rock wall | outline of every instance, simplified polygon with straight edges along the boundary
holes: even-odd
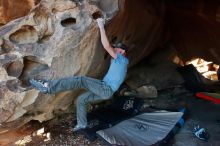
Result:
[[[12,0],[0,0],[0,26],[5,24],[10,21],[15,19],[26,15],[34,5],[38,3],[37,1],[33,0],[18,0],[20,1]]]
[[[220,1],[216,0],[211,1],[205,0],[200,1],[194,0],[195,1],[187,0],[183,0],[176,2],[175,0],[171,0],[166,3],[167,8],[167,12],[166,19],[167,28],[170,32],[170,42],[177,51],[179,55],[183,61],[187,61],[196,58],[202,58],[208,61],[212,61],[217,64],[220,64],[220,58],[219,60],[220,50],[220,40],[219,42],[220,34],[220,25],[219,21],[220,11]]]
[[[101,17],[105,18],[107,33],[111,43],[123,42],[129,46],[128,56],[130,60],[130,67],[136,63],[151,52],[160,42],[163,28],[164,6],[159,0],[150,1],[150,0],[127,1],[121,0],[74,0],[43,0],[24,17],[13,20],[0,28],[0,118],[0,145],[2,136],[10,136],[12,132],[30,121],[36,120],[41,122],[51,119],[55,116],[73,110],[74,100],[81,91],[68,91],[53,95],[43,94],[32,88],[29,83],[29,79],[33,78],[50,79],[55,79],[75,75],[85,75],[98,78],[102,78],[108,68],[110,62],[110,58],[101,45],[99,31],[95,18]]]
[[[0,0],[0,24],[3,25],[0,29],[0,136],[0,145],[9,143],[11,141],[10,137],[18,132],[21,127],[31,121],[47,121],[65,112],[69,112],[74,110],[74,99],[83,91],[68,91],[53,95],[49,95],[41,94],[30,86],[29,79],[33,78],[52,79],[56,79],[73,75],[85,75],[101,79],[105,73],[109,65],[110,57],[104,50],[100,41],[99,30],[96,23],[97,17],[103,17],[106,21],[106,28],[108,37],[111,43],[124,42],[129,48],[128,55],[130,62],[130,67],[133,66],[146,56],[148,56],[156,47],[165,45],[173,48],[184,61],[199,57],[220,64],[219,56],[220,54],[219,48],[220,28],[219,24],[220,18],[220,4],[218,0],[209,1],[205,0],[200,1],[194,0],[167,0],[163,1],[157,0],[40,0],[22,0],[18,1],[6,0]]]

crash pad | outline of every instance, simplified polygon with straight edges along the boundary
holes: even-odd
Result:
[[[159,111],[161,112],[143,113],[141,114],[129,119],[123,121],[110,128],[104,129],[105,130],[100,130],[96,132],[99,137],[104,141],[111,145],[116,145],[137,146],[148,146],[153,145],[158,143],[167,137],[167,136],[179,121],[183,115],[183,113],[181,112],[177,112]]]

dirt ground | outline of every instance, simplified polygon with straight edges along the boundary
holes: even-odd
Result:
[[[73,132],[72,131],[73,124],[72,124],[74,119],[72,115],[73,114],[65,114],[57,120],[56,119],[56,123],[52,124],[50,122],[50,127],[48,123],[43,124],[44,129],[42,133],[40,134],[32,134],[31,137],[27,138],[25,138],[15,145],[21,146],[25,145],[26,146],[105,146],[98,140],[91,142],[82,135],[77,134]]]
[[[220,109],[220,105],[215,104],[211,102],[194,97],[191,93],[185,90],[173,88],[159,93],[159,97],[152,99],[145,99],[145,106],[149,106],[160,109],[171,109],[178,108],[184,106],[188,109],[186,122],[184,126],[180,130],[171,140],[167,145],[178,146],[219,146],[220,144],[220,112],[219,114]],[[32,146],[106,146],[102,141],[98,139],[92,142],[91,142],[86,138],[82,135],[77,134],[72,132],[73,123],[74,117],[70,114],[65,114],[58,118],[57,122],[53,124],[50,123],[50,127],[47,122],[43,126],[45,131],[40,135],[33,134],[30,141],[25,143],[24,144],[25,138],[17,144],[16,145],[22,146],[20,145]],[[203,141],[194,136],[192,132],[193,126],[199,125],[207,130],[210,136],[209,141]]]
[[[186,102],[189,109],[189,116],[185,124],[179,132],[174,138],[173,142],[173,146],[187,146],[185,145],[192,146],[220,146],[220,105],[204,100],[196,98],[197,97],[191,96],[193,97],[184,97]],[[198,125],[201,127],[205,128],[207,132],[208,132],[210,137],[208,141],[203,141],[194,136],[192,132],[193,127],[195,126]]]

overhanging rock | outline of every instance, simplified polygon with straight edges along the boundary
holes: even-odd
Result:
[[[45,95],[40,93],[31,87],[28,80],[32,78],[53,79],[75,75],[87,75],[92,77],[101,78],[106,71],[110,60],[103,48],[100,41],[99,30],[95,19],[99,17],[104,17],[107,21],[106,30],[111,43],[122,41],[129,46],[129,51],[128,56],[132,65],[150,53],[160,40],[163,23],[164,5],[158,2],[154,3],[144,0],[137,1],[109,0],[102,1],[100,0],[81,1],[61,0],[42,0],[37,6],[33,8],[27,16],[12,21],[0,28],[0,115],[0,133],[3,134],[9,130],[13,130],[32,120],[45,121],[53,118],[55,114],[60,114],[67,111],[71,104],[73,104],[74,99],[79,93],[79,91],[69,91],[53,95]],[[139,8],[149,10],[144,13],[137,11]],[[160,11],[153,11],[159,6]],[[130,19],[135,20],[128,24]],[[138,17],[145,18],[140,20]],[[137,5],[137,7],[132,6]]]

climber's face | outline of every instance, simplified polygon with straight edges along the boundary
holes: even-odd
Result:
[[[126,51],[120,48],[114,48],[117,54],[118,53],[119,53],[125,56],[126,55]]]

